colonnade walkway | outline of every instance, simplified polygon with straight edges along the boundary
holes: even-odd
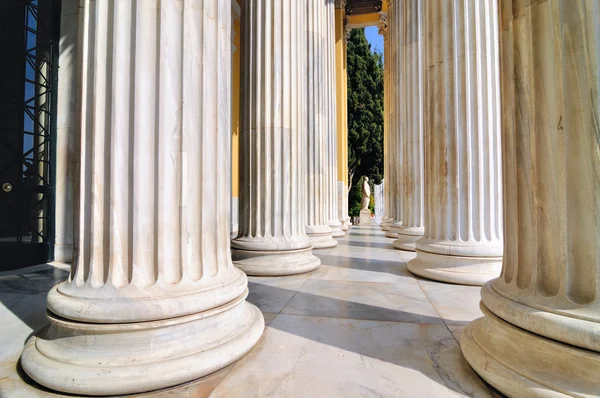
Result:
[[[461,353],[458,342],[463,328],[472,320],[482,315],[478,307],[480,287],[458,286],[429,281],[413,276],[405,265],[416,255],[393,249],[391,242],[377,226],[355,227],[350,229],[335,248],[314,251],[323,260],[320,268],[308,274],[276,278],[250,277],[248,300],[258,306],[264,313],[267,327],[260,341],[250,353],[234,364],[206,378],[167,390],[139,396],[164,397],[333,397],[441,397],[450,396],[489,397],[499,395],[483,382],[469,366]],[[0,273],[0,327],[2,334],[0,341],[0,397],[32,397],[59,396],[35,385],[16,365],[29,334],[45,325],[46,292],[67,277],[67,267],[59,265],[42,265],[15,272]]]

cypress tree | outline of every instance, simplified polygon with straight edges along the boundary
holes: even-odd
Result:
[[[363,29],[353,29],[347,47],[348,99],[348,128],[349,216],[358,216],[361,208],[361,188],[364,175],[368,177],[373,184],[380,184],[383,177],[383,109],[384,88],[383,83],[383,57],[381,53],[372,51],[371,46],[368,42]]]

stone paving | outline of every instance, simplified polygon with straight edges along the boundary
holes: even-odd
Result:
[[[314,251],[322,259],[322,266],[314,272],[298,276],[270,278],[250,278],[248,299],[263,311],[267,327],[258,345],[240,361],[206,378],[167,390],[143,395],[154,397],[385,397],[442,397],[449,396],[488,397],[498,395],[477,376],[462,356],[458,342],[462,330],[467,323],[480,316],[478,287],[458,286],[429,281],[413,276],[405,266],[416,255],[393,249],[391,242],[377,226],[352,227],[335,248]],[[0,273],[0,397],[35,397],[58,396],[34,384],[18,367],[18,358],[28,335],[45,325],[45,296],[50,287],[67,277],[68,267],[54,264],[37,266],[16,272]]]

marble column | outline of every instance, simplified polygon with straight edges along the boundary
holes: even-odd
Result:
[[[244,0],[242,7],[242,78],[240,160],[240,215],[238,236],[231,243],[234,264],[249,275],[288,275],[306,272],[319,268],[320,260],[312,254],[313,244],[306,234],[307,106],[307,0]]]
[[[307,161],[307,217],[306,232],[316,249],[333,247],[337,245],[337,241],[332,238],[332,228],[328,226],[329,218],[327,195],[329,188],[326,177],[327,169],[326,158],[328,125],[326,107],[326,100],[328,95],[326,81],[328,28],[330,28],[327,24],[327,5],[321,0],[307,0],[308,9],[307,13],[308,25],[307,48],[307,105],[307,124],[308,150],[306,151]]]
[[[232,117],[231,122],[232,126],[231,139],[231,169],[230,184],[231,188],[230,211],[230,237],[235,238],[238,232],[239,186],[239,154],[240,90],[240,82],[241,56],[240,51],[241,13],[241,7],[236,0],[231,0],[232,14],[232,87],[231,104]]]
[[[325,75],[324,88],[326,93],[324,106],[325,112],[325,119],[327,139],[327,150],[326,154],[327,164],[327,199],[328,223],[332,230],[332,236],[335,238],[345,236],[342,223],[339,218],[338,213],[338,195],[337,191],[338,163],[337,155],[338,151],[337,142],[337,104],[336,81],[336,58],[335,45],[336,41],[335,32],[335,4],[333,0],[328,0],[324,2],[326,8],[325,21],[324,53],[325,69]]]
[[[388,10],[388,19],[390,34],[390,86],[389,100],[390,104],[390,123],[388,143],[389,147],[388,153],[390,161],[389,165],[390,177],[389,181],[390,185],[389,196],[390,194],[390,223],[389,228],[386,232],[386,236],[390,238],[397,238],[397,229],[402,225],[401,216],[401,199],[400,195],[401,181],[400,167],[402,154],[401,149],[401,124],[402,120],[400,115],[402,87],[402,76],[401,61],[402,49],[401,45],[403,20],[402,19],[402,2],[398,1],[394,1],[390,3]]]
[[[389,230],[391,221],[390,212],[390,195],[389,188],[390,184],[389,167],[390,163],[389,152],[389,116],[390,112],[389,105],[389,95],[390,89],[389,84],[389,70],[390,58],[388,16],[387,12],[382,12],[380,15],[379,34],[383,36],[384,44],[384,166],[384,216],[382,219],[381,228],[385,231]]]
[[[502,229],[499,58],[497,0],[468,0],[461,2],[449,2],[445,0],[432,0],[424,2],[427,61],[425,129],[425,233],[423,238],[416,243],[417,257],[407,265],[410,271],[423,277],[453,283],[479,285],[499,275],[502,261],[503,241]]]
[[[555,397],[571,396],[590,397],[600,396],[600,209],[600,107],[600,3],[592,0],[565,0],[528,3],[510,0],[501,0],[502,89],[505,238],[504,261],[500,277],[483,285],[481,308],[485,316],[469,324],[462,335],[461,346],[467,361],[484,379],[508,396]]]
[[[400,69],[403,76],[402,93],[399,97],[400,108],[402,143],[399,148],[401,162],[399,170],[401,176],[399,180],[400,186],[399,194],[402,206],[399,210],[401,215],[402,224],[395,229],[398,239],[392,243],[396,249],[416,251],[415,243],[424,236],[424,154],[423,145],[424,123],[423,115],[424,97],[424,71],[423,57],[424,53],[423,38],[423,0],[404,0],[399,4],[402,8],[403,26],[403,33],[400,38],[402,50],[401,65]]]
[[[73,200],[77,185],[77,158],[75,152],[77,83],[77,65],[78,43],[77,39],[80,19],[79,0],[62,0],[61,4],[59,68],[58,72],[57,101],[56,152],[55,175],[55,190],[54,194],[55,210],[54,261],[68,263],[73,262],[74,234],[75,223],[73,210],[74,206]]]
[[[347,95],[347,52],[344,27],[346,0],[335,0],[335,50],[336,72],[336,97],[337,119],[337,147],[338,167],[337,186],[338,208],[338,220],[341,222],[343,231],[347,231],[352,226],[348,212],[348,134]]]
[[[265,324],[260,310],[244,301],[248,293],[246,275],[234,267],[230,259],[228,230],[231,55],[231,5],[218,0],[202,0],[200,4],[168,0],[111,2],[87,0],[82,3],[81,55],[78,67],[81,80],[79,119],[80,187],[77,200],[76,258],[69,278],[49,291],[47,302],[50,325],[28,340],[21,358],[22,368],[33,380],[51,389],[74,394],[97,395],[129,394],[164,388],[211,374],[244,356],[260,338]]]

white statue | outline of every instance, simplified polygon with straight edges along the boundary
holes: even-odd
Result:
[[[370,191],[370,187],[368,181],[369,181],[368,177],[364,177],[364,180],[362,188],[362,207],[361,211],[369,211],[370,197],[371,192]]]

